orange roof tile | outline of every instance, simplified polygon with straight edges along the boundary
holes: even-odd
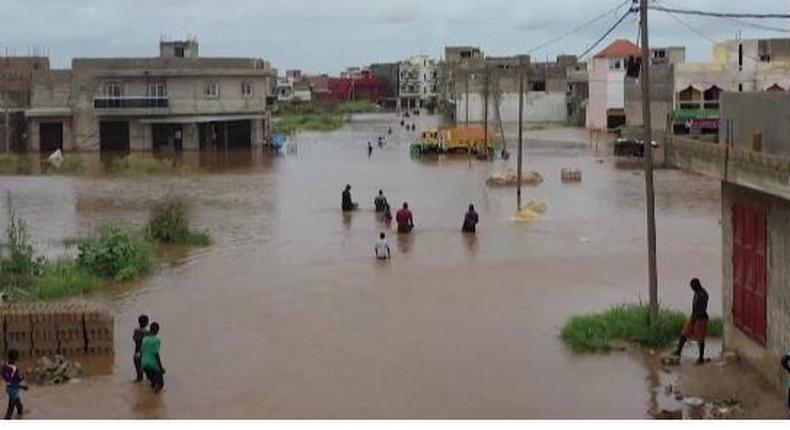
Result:
[[[626,39],[618,39],[613,42],[607,47],[595,55],[594,58],[625,58],[633,56],[637,58],[640,54],[640,50],[638,46]]]

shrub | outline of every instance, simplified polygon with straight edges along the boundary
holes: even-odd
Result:
[[[611,349],[611,341],[618,339],[646,347],[663,347],[677,339],[683,326],[687,319],[685,313],[675,310],[660,310],[657,323],[652,327],[649,323],[649,307],[644,304],[626,304],[613,307],[606,312],[572,317],[561,330],[561,339],[573,349],[579,351],[607,351]],[[712,337],[720,337],[722,333],[722,323],[721,318],[710,318],[708,335]]]
[[[150,269],[154,246],[144,234],[131,231],[115,225],[108,225],[99,229],[98,234],[82,241],[78,246],[79,254],[77,260],[78,264],[96,276],[109,277],[118,280],[126,280],[134,278],[144,273]]]
[[[0,154],[0,174],[16,174],[18,170],[20,163],[19,157],[17,155],[9,153],[4,154]]]
[[[173,172],[176,168],[168,161],[155,158],[152,155],[133,153],[121,159],[119,165],[120,173],[130,175],[153,174],[165,174]]]
[[[27,232],[27,223],[16,215],[16,211],[13,209],[9,196],[8,201],[8,222],[6,234],[5,252],[1,253],[0,264],[0,281],[5,285],[18,287],[26,285],[33,276],[40,275],[44,264],[44,258],[36,257]]]
[[[86,169],[86,164],[85,159],[77,155],[71,154],[64,157],[62,163],[58,166],[52,166],[51,169],[55,172],[65,174],[75,174],[84,172]]]
[[[161,204],[154,207],[146,229],[150,238],[158,242],[202,246],[206,246],[212,243],[212,239],[206,232],[197,232],[190,230],[188,218],[188,213],[186,205],[182,201],[176,200],[168,200]]]

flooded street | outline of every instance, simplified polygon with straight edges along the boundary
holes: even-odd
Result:
[[[514,223],[515,189],[486,187],[484,180],[493,172],[515,164],[515,149],[510,161],[483,162],[460,157],[411,160],[407,147],[417,134],[401,130],[395,115],[366,116],[331,134],[307,133],[293,138],[297,151],[284,156],[231,157],[196,175],[135,177],[0,176],[0,192],[10,191],[18,211],[30,224],[37,247],[52,257],[63,251],[62,241],[109,221],[145,222],[150,207],[170,195],[182,197],[190,204],[194,226],[210,230],[217,243],[207,248],[192,250],[145,279],[99,296],[116,314],[115,373],[64,386],[32,388],[25,398],[32,418],[122,417],[483,418],[643,418],[649,409],[651,372],[640,357],[631,354],[575,355],[557,337],[568,315],[600,310],[617,303],[647,300],[645,241],[644,180],[640,169],[619,167],[603,146],[598,154],[586,143],[529,146],[525,167],[543,174],[544,184],[524,189],[525,202],[540,196],[549,207],[544,219],[528,224]],[[717,181],[676,170],[656,170],[659,284],[661,303],[687,311],[690,307],[689,278],[698,276],[711,294],[710,313],[721,313],[720,189]],[[133,383],[131,332],[141,312],[161,323],[166,385],[160,397]],[[393,248],[393,260],[379,264],[373,257],[373,244],[381,228],[372,209],[374,195],[381,187],[395,209],[407,200],[416,220],[416,232],[403,238],[388,229]],[[474,203],[482,219],[475,239],[459,233],[467,204]],[[341,189],[347,182],[362,210],[347,216],[339,212]],[[365,146],[390,125],[395,132],[368,160]],[[581,167],[582,183],[561,184],[560,168]],[[585,137],[584,132],[561,130],[562,135]],[[184,161],[200,164],[196,154],[187,154]]]

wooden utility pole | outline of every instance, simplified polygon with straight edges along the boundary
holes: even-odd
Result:
[[[485,72],[484,93],[484,110],[483,115],[484,127],[483,125],[484,133],[484,146],[483,151],[487,150],[488,146],[488,108],[490,85],[490,77],[489,68],[486,64],[484,74]]]
[[[465,125],[469,127],[469,71],[467,68],[465,75]]]
[[[640,78],[642,98],[642,108],[644,135],[643,137],[646,196],[648,255],[649,279],[649,300],[650,320],[651,324],[656,324],[658,316],[658,294],[656,248],[655,197],[654,191],[653,164],[650,86],[650,53],[648,31],[648,0],[639,0],[639,5],[641,32],[641,69]]]
[[[521,211],[521,187],[522,171],[523,149],[523,120],[524,86],[524,63],[523,58],[519,58],[518,70],[519,74],[519,96],[518,119],[518,148],[517,163],[518,161],[517,170],[517,211]]]

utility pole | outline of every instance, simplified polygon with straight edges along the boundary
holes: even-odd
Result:
[[[517,163],[518,161],[517,170],[517,211],[521,211],[521,187],[522,171],[523,149],[523,120],[524,86],[524,58],[520,56],[518,65],[519,69],[519,96],[518,119],[518,148]]]
[[[483,151],[487,150],[488,146],[488,111],[490,76],[490,71],[488,66],[486,63],[484,74],[485,72],[484,93],[484,110],[483,115],[484,127],[484,146]]]
[[[465,75],[465,124],[468,128],[469,124],[469,69],[467,68]]]
[[[654,190],[652,138],[650,87],[650,55],[648,31],[648,0],[639,0],[639,4],[641,40],[641,69],[640,78],[642,98],[642,109],[644,133],[643,139],[646,197],[648,256],[649,278],[649,300],[650,320],[651,326],[657,322],[658,314],[658,294],[656,248],[655,196]]]
[[[6,153],[10,153],[10,115],[9,111],[10,105],[8,95],[8,67],[4,70],[0,70],[0,81],[2,81],[2,93],[0,93],[0,98],[4,111],[4,148]]]

